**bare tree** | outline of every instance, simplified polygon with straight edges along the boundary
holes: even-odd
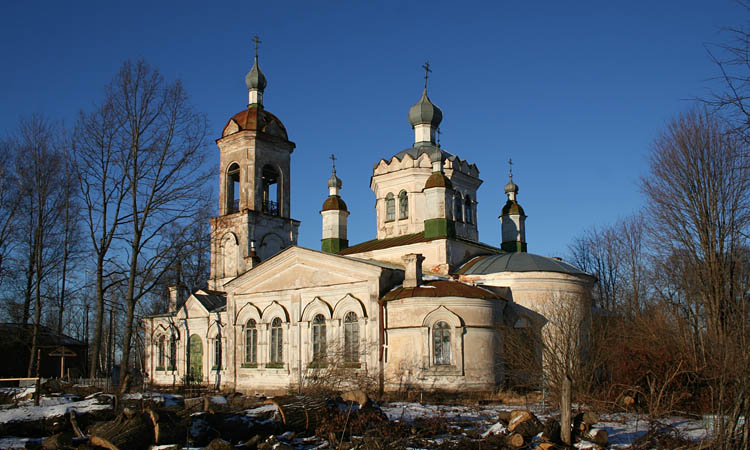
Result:
[[[725,127],[726,122],[706,112],[694,109],[675,118],[655,141],[651,157],[649,174],[643,178],[643,189],[648,199],[653,248],[659,256],[657,270],[664,282],[658,291],[692,324],[692,333],[688,338],[694,340],[697,352],[706,367],[703,373],[713,390],[712,401],[721,416],[737,418],[750,412],[750,362],[746,350],[750,344],[750,316],[747,303],[749,265],[748,252],[748,230],[750,226],[750,168],[744,134],[737,133],[737,128]],[[726,434],[722,424],[722,448],[747,448],[749,429],[734,419],[731,432]]]
[[[118,143],[129,151],[124,168],[127,186],[126,203],[129,232],[123,236],[127,253],[125,268],[127,289],[125,300],[127,313],[122,350],[122,368],[125,374],[129,367],[136,306],[140,299],[155,288],[163,276],[176,262],[182,252],[174,250],[187,245],[185,237],[190,221],[204,205],[206,195],[204,189],[211,173],[203,165],[205,154],[206,119],[189,104],[187,94],[179,81],[167,83],[155,68],[141,60],[134,62],[126,61],[108,89],[114,114],[121,126],[117,135]]]
[[[106,99],[89,113],[80,112],[75,131],[73,145],[75,156],[74,168],[79,184],[79,192],[84,208],[84,222],[94,259],[95,315],[93,338],[89,355],[89,375],[93,377],[101,371],[101,357],[105,316],[105,298],[109,289],[123,279],[123,275],[114,273],[113,266],[110,262],[110,251],[119,228],[127,219],[122,207],[127,193],[127,178],[125,174],[129,153],[118,140],[122,122],[116,114],[109,93]]]
[[[8,169],[13,166],[12,162],[15,157],[16,147],[8,140],[0,141],[0,287],[6,275],[8,258],[14,249],[14,245],[15,241],[10,239],[13,231],[14,223],[18,215],[19,211],[20,198],[17,184],[13,181],[13,172]]]
[[[65,134],[62,127],[38,115],[20,119],[18,131],[13,141],[16,148],[15,177],[22,200],[21,207],[25,209],[25,227],[21,227],[27,240],[28,247],[19,253],[19,261],[26,269],[26,297],[24,307],[24,321],[28,320],[31,300],[33,300],[33,322],[28,377],[34,373],[35,357],[42,315],[44,290],[48,275],[56,270],[54,262],[57,256],[55,246],[56,234],[59,230],[60,214],[66,195],[64,175],[59,169],[64,163],[62,136]]]

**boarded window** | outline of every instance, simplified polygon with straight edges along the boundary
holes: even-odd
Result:
[[[348,312],[345,316],[344,323],[344,358],[345,362],[359,362],[359,322],[356,313],[352,312]]]
[[[451,333],[449,325],[443,321],[439,321],[433,327],[433,342],[434,364],[439,365],[451,365]]]

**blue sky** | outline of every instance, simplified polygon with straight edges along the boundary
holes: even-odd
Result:
[[[218,151],[213,143],[228,119],[247,105],[244,77],[252,62],[251,36],[258,34],[262,40],[259,60],[268,81],[264,105],[282,120],[297,147],[292,157],[292,215],[302,221],[299,244],[319,249],[321,226],[319,210],[326,197],[331,153],[336,153],[338,174],[344,183],[342,194],[350,208],[349,239],[352,244],[375,237],[374,196],[368,188],[373,164],[412,145],[414,135],[407,121],[408,108],[422,95],[422,63],[428,59],[433,67],[428,94],[444,113],[441,142],[445,149],[477,165],[484,183],[477,194],[480,240],[499,246],[499,213],[503,203],[509,156],[514,160],[514,178],[520,188],[519,199],[527,214],[528,251],[551,256],[565,255],[571,239],[592,225],[610,223],[643,207],[638,179],[645,174],[650,143],[669,118],[690,106],[690,99],[705,95],[718,71],[708,58],[704,45],[727,40],[720,27],[745,25],[748,12],[730,0],[710,1],[550,2],[223,2],[4,2],[0,8],[0,93],[0,134],[13,130],[20,115],[41,112],[72,125],[77,112],[101,97],[104,84],[112,78],[124,59],[143,57],[170,78],[181,77],[197,109],[207,113],[210,123],[209,150],[211,164],[218,165]]]

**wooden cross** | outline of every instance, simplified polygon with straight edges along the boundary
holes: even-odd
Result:
[[[334,174],[336,173],[335,168],[335,162],[336,158],[335,158],[334,154],[331,154],[330,158],[332,161],[332,169]]]
[[[259,46],[262,42],[256,34],[252,40],[253,43],[254,41],[255,47],[255,56],[259,55],[258,54],[258,50]]]
[[[427,61],[423,64],[422,68],[426,69],[425,70],[425,89],[427,89],[427,83],[429,75],[430,71],[431,72],[429,61]]]

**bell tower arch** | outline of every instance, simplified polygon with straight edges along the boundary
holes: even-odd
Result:
[[[209,288],[221,291],[225,283],[289,246],[297,244],[298,229],[300,222],[291,218],[290,189],[290,159],[296,145],[289,139],[282,121],[263,107],[263,95],[267,82],[258,65],[257,45],[253,66],[245,79],[248,90],[248,107],[230,118],[216,142],[220,152],[219,215],[211,220],[211,276]],[[222,240],[229,233],[236,236],[237,248],[227,246]]]

